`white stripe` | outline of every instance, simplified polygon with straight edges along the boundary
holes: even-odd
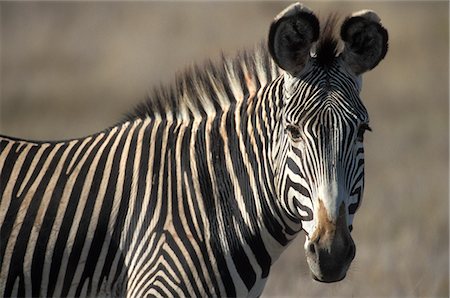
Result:
[[[118,129],[116,126],[111,132],[107,134],[106,139],[102,140],[101,146],[96,153],[94,158],[92,162],[89,166],[89,169],[84,181],[82,188],[81,193],[79,198],[77,198],[78,202],[73,220],[71,223],[69,234],[64,250],[59,273],[58,272],[58,276],[54,294],[56,296],[61,296],[64,279],[67,272],[68,261],[70,256],[75,239],[76,234],[79,226],[86,223],[80,223],[87,200],[92,183],[95,171],[98,164],[100,158],[105,148],[111,139]]]
[[[66,149],[56,167],[54,172],[47,185],[42,197],[40,206],[38,206],[38,210],[32,229],[30,236],[28,240],[30,244],[27,249],[24,259],[24,273],[28,278],[25,279],[26,283],[26,289],[28,286],[31,290],[31,277],[30,275],[33,255],[36,247],[36,241],[40,232],[46,211],[47,211],[50,200],[55,188],[55,186],[60,175],[65,161],[66,161],[68,154],[70,150],[74,144],[70,143]],[[55,148],[49,156],[49,159],[53,159],[56,152],[63,144],[55,144]],[[39,295],[46,296],[45,292],[40,291]],[[45,230],[51,227],[43,227]]]
[[[50,260],[44,263],[43,273],[41,287],[41,292],[46,294],[50,282],[54,284],[63,283],[59,280],[55,280],[49,281],[49,275],[52,257],[58,235],[71,193],[72,193],[74,184],[78,176],[80,168],[83,165],[93,148],[100,140],[105,134],[99,134],[95,140],[88,149],[85,155],[80,161],[70,177],[69,176],[66,184],[58,205],[58,209],[55,218],[47,246],[46,251],[45,260]]]
[[[116,151],[119,143],[123,137],[126,127],[124,127],[117,134],[109,152],[100,183],[98,192],[91,217],[90,222],[83,223],[81,224],[88,225],[85,241],[80,255],[79,264],[73,277],[73,283],[76,284],[82,281],[80,279],[85,266],[84,265],[88,255],[96,228],[98,224],[98,220],[102,205],[105,200],[111,200],[112,198],[105,197],[106,190],[108,186],[108,182],[110,175],[115,173],[111,173],[114,158],[117,153]],[[136,126],[135,122],[133,126],[127,134],[127,139],[125,142],[122,156],[128,156],[128,151],[130,144],[130,140]],[[72,287],[67,296],[75,296],[76,287]],[[120,168],[124,169],[126,165],[121,163]],[[96,283],[92,285],[95,290],[97,285],[97,284]],[[97,260],[96,268],[99,264],[99,260]],[[119,193],[119,188],[117,188],[116,194]],[[125,171],[120,171],[119,176],[124,172]],[[109,143],[109,139],[105,142],[105,143]],[[103,149],[98,150],[103,152]]]
[[[34,146],[30,144],[30,145],[25,148],[15,161],[13,168],[11,172],[9,180],[4,190],[2,198],[0,202],[0,223],[3,223],[10,204],[12,199],[12,191],[16,184],[16,178],[17,178],[25,160],[30,150]],[[3,152],[6,156],[11,149],[13,143],[10,143]],[[0,278],[0,288],[5,279]],[[0,160],[2,163],[4,162],[2,153]],[[2,169],[3,171],[3,164]]]
[[[86,145],[92,138],[91,136],[90,136],[86,138],[82,140],[81,139],[81,143],[79,147],[76,151],[72,158],[72,159],[66,171],[66,174],[68,174],[73,170],[74,164],[78,157],[81,152]],[[78,142],[78,139],[77,141],[74,142]],[[80,162],[81,164],[81,161]]]
[[[33,192],[38,186],[45,172],[46,171],[41,171],[38,175],[35,180],[32,184],[30,188],[31,191],[24,195],[23,201],[22,201],[16,218],[15,219],[11,233],[7,240],[7,244],[5,248],[5,252],[1,269],[0,278],[0,288],[4,288],[6,284],[9,269],[11,260],[14,250],[19,232],[22,226],[30,202],[33,196],[34,192]],[[34,170],[36,164],[42,155],[44,151],[48,146],[48,144],[44,144],[44,145],[40,147],[34,158],[30,169]],[[49,159],[47,159],[43,167],[44,168],[48,165]],[[9,193],[6,193],[5,196],[10,197],[13,195]],[[29,242],[19,244],[22,245],[27,246]],[[12,265],[16,266],[19,264],[14,264]],[[32,295],[28,292],[28,296]]]

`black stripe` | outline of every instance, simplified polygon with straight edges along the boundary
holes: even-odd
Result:
[[[124,146],[118,146],[114,154],[111,170],[108,181],[106,191],[104,197],[97,197],[96,200],[102,200],[103,202],[98,218],[98,221],[86,260],[86,266],[85,266],[75,295],[80,296],[84,281],[89,279],[88,291],[86,292],[90,295],[91,291],[92,281],[96,267],[99,266],[98,259],[104,245],[114,199],[115,188],[117,187],[117,181],[120,170],[119,165]],[[142,125],[142,122],[136,127],[130,142],[128,158],[132,161],[127,161],[127,165],[134,161],[136,142],[139,131]],[[126,140],[129,132],[127,129],[120,141]],[[107,160],[107,154],[104,159]],[[124,194],[126,198],[128,194]],[[114,139],[110,142],[113,143]],[[130,178],[130,184],[131,182],[131,176]]]
[[[260,215],[258,215],[255,204],[255,200],[262,198],[264,194],[257,182],[257,189],[253,190],[251,186],[250,178],[244,163],[243,156],[247,152],[241,152],[239,145],[240,143],[236,133],[236,122],[230,111],[226,118],[226,128],[228,140],[228,144],[223,144],[223,146],[228,146],[231,156],[233,169],[237,179],[243,200],[250,218],[252,227],[257,232],[250,237],[250,232],[244,221],[240,212],[237,213],[240,224],[245,232],[247,230],[249,235],[244,235],[262,271],[262,277],[266,277],[269,272],[271,264],[271,258],[267,251],[260,234],[258,230],[259,228],[256,222]],[[255,179],[259,176],[258,169],[258,164],[260,162],[253,151],[253,146],[251,146],[247,129],[243,130],[248,120],[247,113],[243,112],[241,122],[241,131],[244,131],[243,136],[245,140],[249,160],[256,176]],[[253,269],[246,276],[251,278],[247,281],[251,288],[256,281],[256,276]],[[262,148],[262,144],[259,142],[259,148]],[[225,159],[223,166],[225,169]],[[234,201],[231,197],[229,201]],[[254,124],[254,132],[256,128]]]
[[[169,246],[177,257],[177,259],[181,266],[188,279],[188,282],[194,291],[196,297],[204,296],[200,292],[197,282],[194,278],[193,273],[190,267],[186,258],[191,259],[194,251],[190,251],[190,254],[186,255],[183,253],[174,240],[172,234],[165,232],[167,245]],[[182,290],[185,295],[188,296],[190,295],[188,291],[187,284],[182,282],[179,286]],[[177,269],[174,264],[171,269]]]
[[[220,237],[218,229],[219,225],[216,212],[217,208],[215,202],[211,178],[211,174],[209,173],[207,159],[205,158],[208,154],[212,154],[207,151],[205,137],[205,128],[206,122],[201,122],[197,130],[196,140],[194,145],[195,147],[197,166],[198,179],[200,187],[201,194],[205,208],[206,215],[210,223],[210,231],[211,239],[217,239],[210,243],[219,272],[220,278],[225,287],[226,296],[236,296],[236,293],[232,279],[224,258],[224,253],[220,245],[217,240]]]
[[[145,127],[142,140],[141,155],[141,159],[139,163],[139,171],[137,189],[136,201],[132,217],[137,219],[131,222],[130,231],[134,231],[136,227],[138,215],[141,210],[144,199],[144,194],[146,182],[146,178],[149,164],[149,156],[148,151],[150,147],[150,137],[154,122],[152,121]],[[115,154],[110,178],[108,182],[108,186],[105,194],[105,198],[111,198],[111,202],[107,199],[108,202],[104,202],[105,206],[102,206],[102,213],[100,214],[100,218],[105,224],[99,224],[95,233],[94,239],[104,239],[110,214],[109,214],[112,207],[111,203],[116,189],[116,185],[119,172],[119,165],[122,152],[121,148],[118,148],[118,152]],[[96,293],[98,293],[103,282],[112,268],[111,267],[115,256],[112,252],[112,250],[108,250],[108,251],[97,286]],[[97,253],[95,249],[96,245],[92,245],[90,255],[89,253],[88,260],[92,255],[92,260],[94,260]]]
[[[4,151],[9,143],[13,143],[15,142],[4,140],[0,140],[0,154]],[[16,143],[15,145],[17,145]]]
[[[109,153],[114,142],[117,136],[116,132],[110,139],[102,151],[97,164],[96,164],[91,186],[88,192],[85,205],[81,216],[80,223],[77,228],[76,233],[68,261],[67,268],[65,273],[62,291],[62,296],[67,296],[71,287],[75,273],[82,260],[80,260],[81,255],[85,242],[89,243],[91,239],[86,239],[89,226],[94,209],[95,204],[98,199],[98,195]],[[95,268],[95,262],[93,263],[85,262],[84,266],[90,269],[91,266]],[[85,284],[82,278],[79,282],[77,290]],[[125,134],[129,132],[130,125],[127,129]],[[84,198],[80,198],[81,201]],[[76,294],[78,297],[79,293]]]
[[[157,275],[161,273],[158,271],[164,268],[160,262],[162,257],[165,261],[169,262],[170,256],[168,256],[166,251],[164,251],[163,246],[166,241],[162,232],[160,231],[154,233],[152,237],[148,237],[145,242],[143,247],[145,247],[148,254],[145,261],[142,262],[142,266],[138,268],[134,268],[136,272],[141,272],[142,276],[147,276],[148,281],[152,280]],[[171,280],[175,283],[177,283],[174,278],[167,271],[167,274]],[[153,258],[152,262],[149,262],[152,256],[162,256],[159,258],[157,257]],[[180,280],[182,276],[176,275],[176,278]],[[152,238],[154,239],[150,247],[150,242]],[[158,247],[159,242],[163,242],[163,244]],[[178,274],[177,270],[173,270],[175,274]],[[171,268],[176,269],[172,265]],[[151,287],[154,285],[148,285]],[[163,240],[160,239],[163,238]]]
[[[16,278],[23,274],[23,268],[24,258],[29,238],[29,234],[33,225],[33,210],[37,210],[37,206],[32,206],[35,208],[27,208],[27,213],[21,226],[21,229],[18,234],[11,259],[4,293],[7,296],[11,295]],[[34,182],[41,171],[52,149],[52,146],[48,146],[43,152],[37,163],[30,179],[20,197],[21,203],[27,194],[29,189]],[[32,199],[31,204],[33,204],[34,198],[39,198],[42,196],[47,184],[45,179],[49,179],[49,175],[44,175],[43,180],[38,186],[35,194]],[[51,176],[52,171],[54,170],[54,165],[49,174]],[[39,199],[35,200],[39,203]]]
[[[72,192],[69,198],[67,205],[56,241],[52,257],[49,277],[49,281],[56,281],[61,268],[61,263],[67,243],[67,238],[68,240],[70,230],[81,195],[82,188],[84,184],[86,176],[91,166],[93,160],[99,149],[106,138],[108,134],[104,134],[91,151],[84,163],[79,170],[78,175],[72,189]],[[53,297],[56,284],[56,282],[49,282],[48,295]]]
[[[0,229],[0,263],[2,266],[6,250],[6,246],[19,210],[22,199],[17,198],[17,195],[18,189],[22,183],[26,173],[26,169],[28,169],[34,156],[37,151],[37,147],[33,147],[28,153],[22,166],[18,176],[16,179],[13,190],[10,203],[3,222]],[[14,165],[21,152],[15,152],[19,146],[19,143],[14,143],[5,159],[3,168],[0,177],[0,197],[3,201],[3,195],[14,167]]]
[[[196,282],[201,282],[206,292],[202,295],[210,296],[213,294],[209,292],[209,288],[206,282],[206,279],[202,272],[201,263],[192,244],[192,240],[186,233],[185,229],[193,226],[192,217],[196,215],[188,216],[191,214],[186,213],[185,220],[188,224],[188,227],[185,227],[180,217],[180,213],[177,209],[180,203],[177,197],[182,196],[182,202],[185,212],[190,212],[189,211],[187,203],[186,191],[183,179],[178,179],[176,165],[177,158],[175,150],[171,150],[170,153],[171,170],[172,188],[172,197],[170,198],[172,201],[172,218],[177,237],[181,240],[188,253],[189,258],[190,260],[196,268],[199,275],[199,281],[195,282],[191,282],[193,288],[196,296],[202,296]],[[175,141],[180,137],[178,128],[171,133],[174,137],[174,142],[172,145],[174,149],[176,146]],[[194,241],[201,247],[201,242],[194,229],[190,234],[194,237]],[[189,276],[190,281],[193,278],[191,270],[186,266],[185,270]],[[177,184],[181,183],[181,194],[178,195]],[[184,263],[188,261],[179,260]],[[181,250],[179,255],[182,255]],[[185,292],[187,296],[189,293]],[[202,249],[205,249],[204,245]]]
[[[70,163],[71,158],[82,142],[77,142],[70,150],[67,155],[67,157],[62,166],[61,172],[59,176],[47,207],[39,234],[37,238],[31,268],[32,290],[32,296],[36,297],[37,296],[43,295],[47,296],[48,294],[40,292],[46,251],[49,240],[53,227],[59,204],[66,184],[68,179],[66,172]]]
[[[33,146],[29,150],[21,167],[18,175],[15,179],[9,206],[0,230],[0,253],[0,261],[2,261],[4,256],[7,242],[6,239],[8,239],[10,234],[24,196],[18,197],[18,192],[24,180],[33,159],[39,149],[37,146]],[[23,151],[25,147],[17,143],[14,143],[7,156],[4,162],[4,166],[0,175],[0,194],[2,199],[4,196],[4,192],[7,186],[15,164],[20,155]],[[29,189],[30,181],[24,188],[23,194]],[[16,151],[19,146],[21,146],[17,153]]]
[[[112,284],[120,284],[125,281],[118,280],[123,272],[122,271],[125,266],[123,255],[127,252],[120,252],[119,245],[121,240],[121,236],[124,231],[125,220],[129,205],[129,201],[134,161],[134,154],[128,154],[126,161],[125,169],[120,167],[120,159],[123,149],[125,146],[126,139],[130,132],[132,125],[130,125],[124,133],[118,145],[118,150],[115,154],[118,159],[112,171],[114,171],[114,175],[118,175],[120,171],[125,171],[124,181],[123,182],[122,195],[120,199],[120,204],[117,213],[117,217],[115,222],[107,255],[101,276],[105,275],[107,278],[110,268],[105,266],[109,263],[108,259],[114,259],[114,258],[118,252],[120,256],[118,267],[115,275],[112,281]],[[135,152],[136,148],[136,142],[134,140],[137,136],[137,129],[134,133],[129,149],[129,152]],[[108,184],[107,192],[113,193],[118,185]],[[119,184],[121,181],[116,180]],[[107,225],[106,220],[104,225]],[[100,245],[100,238],[99,243]]]
[[[92,136],[90,140],[86,142],[86,143],[82,149],[80,151],[76,159],[77,160],[74,160],[71,168],[69,172],[68,173],[69,177],[74,172],[81,160],[86,154],[87,150],[91,147],[95,140],[97,136]],[[81,143],[85,140],[83,139],[79,139],[80,143]],[[74,155],[73,156],[75,155],[76,151],[74,151]]]
[[[212,125],[210,139],[214,140],[210,147],[215,178],[218,183],[216,185],[218,200],[221,206],[217,211],[222,210],[221,216],[223,220],[223,224],[228,244],[231,257],[241,278],[249,290],[256,281],[256,275],[244,250],[241,242],[238,238],[238,233],[235,229],[234,220],[236,221],[244,238],[249,240],[253,238],[248,226],[245,223],[240,212],[238,204],[236,200],[236,195],[233,191],[233,183],[226,168],[226,164],[224,148],[225,145],[219,133],[220,117],[218,116]]]
[[[13,257],[11,261],[17,264],[21,264],[25,255],[27,246],[25,244],[28,242],[41,202],[46,191],[53,191],[53,189],[47,189],[47,186],[50,181],[63,154],[67,147],[67,144],[59,148],[46,170],[45,174],[36,190],[30,203],[20,231],[18,235]],[[35,269],[31,267],[32,279],[32,295],[37,296],[41,295],[40,290],[40,285],[42,276],[42,272],[39,276],[38,279],[34,280],[35,274]],[[28,245],[33,245],[36,249],[42,244],[36,241],[36,243],[29,243]],[[40,227],[40,230],[48,230],[48,226],[44,225],[44,221]],[[40,257],[42,261],[44,260],[45,254]]]
[[[189,186],[191,201],[194,210],[194,214],[190,213],[186,219],[188,222],[189,228],[191,231],[200,248],[204,264],[206,268],[208,276],[208,280],[211,282],[216,296],[220,293],[220,288],[218,283],[216,274],[210,262],[207,261],[210,257],[207,250],[207,245],[204,241],[205,233],[201,233],[205,228],[203,224],[204,219],[201,214],[200,209],[199,202],[201,198],[197,198],[194,187],[192,168],[192,164],[190,162],[190,144],[192,123],[186,130],[184,135],[182,147],[183,151],[181,158],[181,166],[183,174],[186,174],[187,182]],[[185,210],[189,210],[187,199],[187,194],[184,194],[187,190],[183,179],[182,187],[183,195],[183,205]],[[201,234],[197,236],[192,217],[196,217],[196,221]]]
[[[289,242],[285,235],[295,235],[298,231],[291,229],[287,223],[283,219],[284,216],[280,208],[275,208],[271,209],[270,206],[279,206],[277,202],[279,199],[274,193],[276,188],[275,183],[275,176],[270,166],[261,160],[260,166],[262,167],[261,172],[266,174],[260,182],[268,192],[269,197],[265,200],[261,200],[263,205],[263,213],[262,217],[265,225],[272,237],[278,241],[281,245],[286,246]],[[275,84],[276,88],[266,88],[262,97],[262,99],[270,98],[274,100],[278,98],[280,102],[277,104],[281,104],[283,99],[283,85],[284,80],[281,75],[272,85]],[[263,151],[258,153],[261,155],[266,151],[267,157],[270,153],[272,144],[275,140],[272,139],[273,132],[267,128],[263,129],[260,137],[257,133],[255,137],[257,137],[266,140],[265,147],[259,147]],[[265,102],[262,103],[266,104],[264,108],[265,113],[275,118],[276,117],[275,112],[270,111],[270,105]],[[282,222],[278,222],[272,212],[276,212],[276,216]],[[262,110],[257,112],[261,118]],[[276,121],[281,121],[281,119],[273,119]],[[248,152],[252,152],[252,147]],[[289,214],[286,214],[289,218]]]
[[[155,139],[149,141],[155,143],[154,147],[153,156],[149,156],[153,159],[152,172],[151,176],[152,180],[151,192],[148,198],[149,202],[148,208],[146,213],[147,215],[144,219],[143,225],[144,229],[140,229],[137,239],[143,239],[145,234],[147,233],[146,227],[150,224],[151,220],[158,219],[158,215],[155,215],[155,213],[157,202],[157,196],[159,185],[160,176],[159,172],[160,172],[162,156],[163,152],[161,151],[163,138],[161,137],[165,126],[165,122],[163,120],[156,129]],[[138,246],[135,246],[132,251],[131,255],[136,255]],[[118,241],[121,239],[117,237]],[[149,150],[144,151],[148,152]],[[141,255],[139,258],[143,256]]]
[[[357,187],[350,195],[352,196],[357,195],[357,199],[356,203],[350,204],[348,208],[350,216],[351,214],[355,214],[360,204],[361,195],[362,191],[361,187]]]

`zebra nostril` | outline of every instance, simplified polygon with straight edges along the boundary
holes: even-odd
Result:
[[[308,246],[309,252],[313,254],[316,254],[316,250],[315,245],[314,243],[310,243]]]
[[[354,256],[355,258],[356,248],[354,244],[351,244],[349,247],[347,254],[347,258],[351,260],[353,260]]]

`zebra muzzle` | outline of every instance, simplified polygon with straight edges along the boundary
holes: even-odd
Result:
[[[354,243],[347,226],[345,205],[343,202],[339,211],[339,215],[335,221],[329,219],[325,208],[321,200],[319,203],[317,218],[318,222],[315,230],[310,239],[305,242],[305,252],[307,260],[313,279],[322,282],[335,282],[344,279],[347,271],[351,263],[355,256],[356,249]]]

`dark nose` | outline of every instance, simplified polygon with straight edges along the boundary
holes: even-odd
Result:
[[[341,280],[345,277],[347,270],[355,256],[356,248],[353,241],[349,235],[343,235],[335,234],[331,241],[326,241],[328,240],[318,238],[310,240],[306,248],[306,256],[314,279],[324,282],[333,282]]]
[[[335,245],[334,246],[339,246],[334,248],[331,244],[331,250],[328,244],[324,248],[324,245],[315,240],[309,242],[307,250],[307,254],[315,261],[319,261],[322,256],[330,255],[334,253],[335,255],[340,257],[344,261],[350,262],[355,258],[356,248],[352,239],[350,238],[343,241],[347,243],[341,246]]]

